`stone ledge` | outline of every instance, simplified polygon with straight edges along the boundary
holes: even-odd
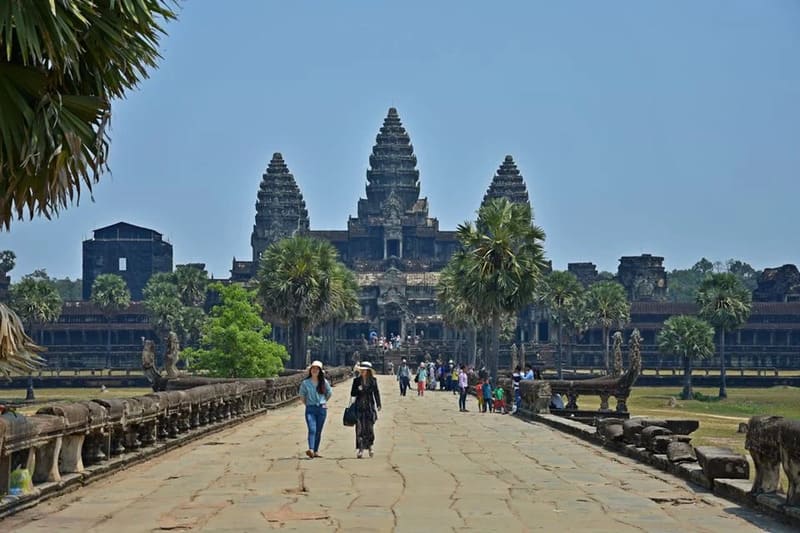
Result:
[[[603,441],[596,428],[579,422],[547,414],[537,414],[522,409],[516,414],[519,418],[540,423],[581,438],[587,441],[654,467],[709,490],[718,496],[743,506],[749,507],[800,529],[800,507],[789,507],[784,504],[785,495],[764,494],[756,496],[749,493],[753,482],[746,479],[737,479],[719,478],[712,480],[706,476],[700,464],[692,462],[684,463],[673,463],[668,460],[666,455],[653,453],[643,448],[620,442]]]

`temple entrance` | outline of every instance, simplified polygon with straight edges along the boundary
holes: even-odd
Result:
[[[400,248],[400,239],[389,239],[386,241],[387,257],[401,257]]]
[[[386,327],[385,336],[388,337],[392,335],[392,334],[397,335],[401,335],[401,321],[398,319],[386,319]]]

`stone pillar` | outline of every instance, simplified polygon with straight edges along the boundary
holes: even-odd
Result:
[[[384,236],[383,245],[384,243],[383,258],[384,260],[388,258],[388,241]]]

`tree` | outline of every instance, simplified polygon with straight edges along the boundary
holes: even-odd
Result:
[[[562,271],[554,271],[543,279],[537,298],[540,303],[549,311],[550,315],[558,325],[558,350],[557,371],[558,379],[562,379],[563,355],[563,343],[564,327],[570,312],[575,310],[577,302],[582,296],[584,288],[573,273]]]
[[[240,378],[251,377],[269,377],[277,375],[283,368],[283,361],[289,359],[285,347],[269,339],[272,328],[261,319],[262,308],[255,302],[256,295],[254,291],[249,291],[238,285],[223,285],[215,282],[213,289],[219,293],[222,301],[211,310],[211,316],[203,326],[199,349],[188,348],[184,351],[184,355],[194,369],[206,372],[211,376]]]
[[[587,305],[593,317],[593,322],[601,327],[603,332],[604,361],[606,373],[610,374],[609,347],[609,330],[613,327],[623,327],[630,320],[630,307],[624,287],[616,282],[606,281],[608,282],[597,282],[590,286],[587,295]]]
[[[194,266],[188,265],[179,265],[175,270],[173,278],[177,288],[177,295],[183,305],[191,307],[199,307],[205,304],[207,287],[209,282],[207,272]]]
[[[25,333],[23,325],[18,315],[4,305],[0,305],[0,372],[7,376],[14,372],[22,374],[31,372],[43,364],[44,360],[37,354],[43,350]]]
[[[693,398],[692,381],[692,364],[695,359],[706,359],[714,354],[714,329],[705,321],[694,316],[678,315],[667,319],[657,338],[657,343],[661,352],[668,355],[675,354],[681,354],[684,371],[684,385],[681,395],[681,399],[686,400]]]
[[[570,366],[575,364],[572,358],[572,340],[574,336],[576,341],[587,331],[591,328],[594,323],[594,317],[588,306],[586,291],[583,291],[581,296],[572,300],[567,307],[566,313],[564,316],[564,327],[567,333],[568,347],[568,357]]]
[[[490,372],[493,378],[498,377],[499,345],[503,315],[515,314],[533,301],[546,264],[542,242],[545,238],[544,230],[534,225],[531,207],[526,204],[512,203],[505,199],[494,199],[484,204],[478,212],[478,218],[475,223],[467,222],[458,226],[457,235],[462,247],[452,258],[451,265],[457,276],[458,282],[456,288],[460,296],[474,311],[491,319],[492,346],[488,359]]]
[[[103,313],[108,325],[107,338],[107,347],[106,368],[111,369],[111,337],[112,333],[111,322],[112,318],[120,311],[127,308],[130,304],[131,299],[130,292],[124,279],[118,275],[109,273],[97,276],[92,286],[90,301]]]
[[[200,331],[206,317],[203,309],[208,281],[206,272],[191,266],[179,266],[174,273],[164,272],[153,274],[143,290],[144,303],[150,322],[160,339],[165,340],[170,331],[174,331],[184,345],[191,345],[199,339]]]
[[[482,320],[480,315],[462,296],[458,289],[459,278],[456,263],[449,263],[440,273],[437,289],[438,308],[442,314],[445,323],[458,330],[466,331],[469,336],[469,346],[468,363],[472,366],[476,366],[477,344],[477,333],[478,329],[485,326],[485,320]]]
[[[0,253],[0,275],[4,275],[13,270],[16,264],[16,255],[13,251],[9,250],[5,250]]]
[[[697,294],[697,303],[700,309],[699,316],[707,321],[716,329],[720,336],[720,383],[719,398],[727,398],[726,381],[725,334],[736,329],[748,320],[751,310],[751,293],[746,289],[735,275],[730,273],[714,274],[703,282]]]
[[[267,315],[273,319],[289,325],[291,340],[292,368],[302,368],[306,365],[307,334],[316,326],[357,311],[358,299],[355,278],[338,259],[338,253],[330,243],[302,236],[297,236],[272,244],[262,255],[257,276],[259,286],[258,293]]]
[[[112,99],[122,98],[144,78],[159,59],[157,47],[165,22],[175,18],[173,10],[162,0],[99,2],[88,0],[52,0],[48,2],[0,1],[0,40],[3,44],[0,65],[0,214],[0,225],[8,229],[12,219],[37,214],[49,218],[80,197],[82,186],[90,191],[108,165],[109,127]]]
[[[72,280],[68,277],[64,278],[58,279],[52,279],[63,301],[78,300],[82,300],[82,280],[78,279]]]

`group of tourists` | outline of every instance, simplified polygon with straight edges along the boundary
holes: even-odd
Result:
[[[355,367],[358,373],[352,381],[350,393],[350,404],[355,406],[356,417],[355,434],[357,457],[361,459],[366,451],[371,458],[374,454],[373,446],[375,440],[374,427],[378,413],[381,409],[381,400],[377,381],[371,362],[361,362]],[[327,403],[331,399],[332,391],[330,383],[325,377],[323,365],[320,361],[314,361],[309,367],[307,377],[301,382],[299,394],[305,406],[305,417],[308,433],[308,448],[305,452],[309,459],[320,457],[319,450],[322,433],[328,412]]]
[[[467,397],[470,390],[469,382],[477,382],[472,391],[477,399],[479,412],[508,413],[504,389],[500,387],[493,388],[487,371],[484,367],[478,371],[463,364],[458,366],[452,361],[422,362],[413,370],[404,357],[397,369],[396,378],[399,384],[401,396],[406,396],[412,380],[416,383],[417,396],[424,396],[425,390],[437,390],[450,391],[458,396],[459,412],[467,412]],[[365,452],[371,457],[375,454],[373,448],[375,439],[374,426],[377,420],[377,414],[381,409],[381,399],[374,370],[370,362],[358,362],[353,370],[357,373],[352,382],[350,393],[350,406],[355,405],[355,440],[358,459],[362,458]],[[305,406],[305,419],[308,431],[308,447],[305,453],[309,459],[320,457],[319,450],[322,432],[327,416],[327,403],[331,398],[332,390],[320,361],[315,361],[309,366],[307,376],[300,385],[299,394]],[[535,380],[534,368],[528,364],[523,372],[522,366],[516,366],[512,375],[513,406],[511,412],[516,412],[521,405],[520,383],[525,380]]]

